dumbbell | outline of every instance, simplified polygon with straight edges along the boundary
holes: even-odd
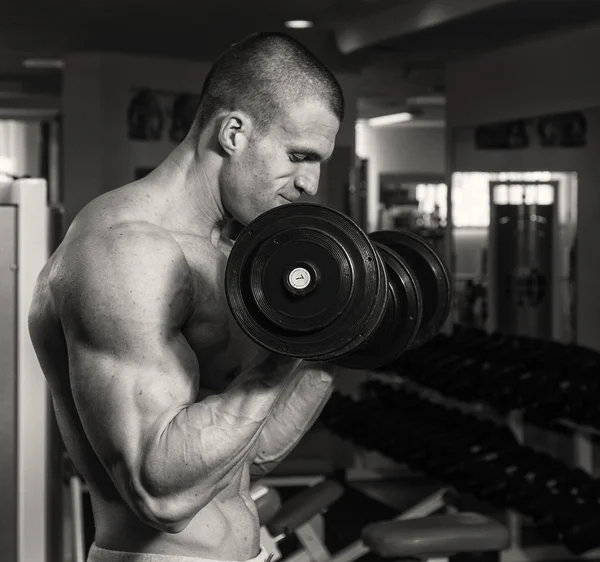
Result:
[[[383,231],[368,235],[343,213],[315,203],[295,203],[274,208],[260,215],[242,230],[232,247],[225,270],[225,293],[232,315],[243,331],[258,344],[271,352],[312,361],[328,361],[352,369],[379,369],[391,365],[406,349],[425,343],[439,331],[449,315],[451,287],[448,272],[440,259],[424,240],[410,233]]]

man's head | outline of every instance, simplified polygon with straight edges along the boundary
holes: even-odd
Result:
[[[330,70],[302,45],[286,35],[275,33],[258,33],[234,45],[217,60],[206,79],[201,95],[200,104],[192,130],[196,138],[209,127],[216,137],[223,160],[219,181],[220,195],[226,211],[245,225],[261,213],[275,206],[294,200],[304,192],[314,196],[318,187],[320,163],[330,157],[338,129],[344,113],[344,102],[341,88]]]

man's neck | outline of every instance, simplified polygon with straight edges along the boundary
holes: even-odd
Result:
[[[170,154],[153,173],[153,178],[161,185],[167,189],[170,206],[173,212],[169,219],[175,229],[186,232],[208,237],[214,237],[216,228],[221,233],[228,219],[221,200],[218,180],[221,161],[220,157],[213,151],[197,149],[191,142],[185,141],[177,147]]]

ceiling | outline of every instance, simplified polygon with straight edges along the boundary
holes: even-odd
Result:
[[[23,60],[29,57],[61,57],[70,52],[85,50],[104,50],[200,60],[211,60],[230,44],[250,33],[261,30],[284,30],[301,40],[333,68],[360,73],[359,96],[359,117],[366,117],[403,109],[411,105],[410,98],[426,96],[435,102],[423,104],[423,119],[444,117],[440,104],[444,90],[444,67],[449,61],[569,28],[600,21],[600,0],[301,0],[220,0],[62,0],[58,2],[43,0],[22,0],[0,3],[0,106],[34,107],[60,99],[61,70],[24,69]],[[287,31],[282,24],[285,20],[298,18],[315,20],[315,29]]]

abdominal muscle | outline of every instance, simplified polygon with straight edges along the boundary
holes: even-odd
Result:
[[[224,490],[221,494],[226,493],[229,497],[220,500],[219,495],[200,511],[184,530],[176,534],[165,533],[144,525],[125,505],[106,502],[99,496],[92,494],[93,511],[96,524],[96,545],[101,548],[120,551],[186,556],[217,560],[248,560],[258,555],[260,549],[258,525],[258,520],[253,503],[246,494],[240,491]]]

